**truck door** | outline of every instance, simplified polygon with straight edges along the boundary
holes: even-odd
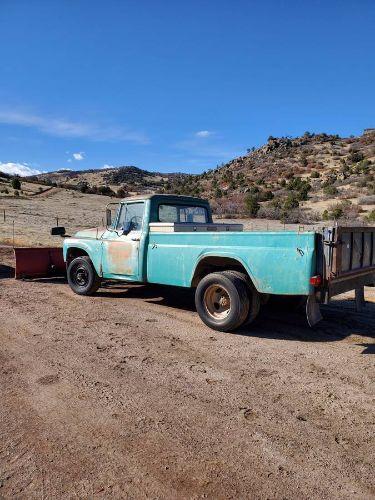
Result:
[[[104,278],[125,279],[129,279],[129,281],[135,281],[139,280],[139,251],[142,229],[145,203],[143,202],[130,202],[121,204],[115,221],[111,230],[107,230],[102,239],[102,273]]]

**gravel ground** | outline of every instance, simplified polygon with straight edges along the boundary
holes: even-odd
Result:
[[[370,301],[364,313],[355,313],[351,294],[324,308],[324,320],[314,331],[307,327],[302,316],[295,313],[265,308],[254,325],[235,334],[214,332],[203,325],[195,312],[190,292],[151,286],[115,286],[103,288],[93,297],[77,297],[61,280],[16,281],[10,278],[13,264],[9,250],[0,248],[0,498],[265,498],[359,498],[374,498],[374,369],[375,295],[372,288],[365,292]]]

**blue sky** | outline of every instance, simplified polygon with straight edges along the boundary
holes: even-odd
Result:
[[[336,133],[341,135],[360,134],[365,127],[375,127],[375,1],[303,1],[141,0],[135,1],[121,0],[0,0],[0,170],[49,171],[64,168],[78,169],[101,168],[105,165],[135,165],[149,170],[199,172],[245,153],[247,148],[263,144],[269,135],[298,135],[306,131]]]

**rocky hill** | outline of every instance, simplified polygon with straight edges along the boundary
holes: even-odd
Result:
[[[300,137],[270,137],[265,145],[257,149],[248,150],[247,154],[199,175],[151,172],[130,166],[98,170],[76,171],[65,170],[39,175],[29,179],[36,182],[88,192],[120,197],[137,193],[162,192],[195,195],[209,198],[217,215],[235,216],[245,216],[284,220],[288,222],[302,222],[322,220],[344,219],[356,222],[375,222],[375,130],[369,130],[361,136],[344,138],[335,135],[306,133]]]
[[[267,144],[257,149],[249,150],[247,155],[235,159],[226,164],[197,176],[177,179],[172,188],[175,192],[191,194],[203,194],[210,199],[217,214],[245,215],[299,222],[308,221],[340,219],[365,222],[369,219],[375,222],[375,130],[370,130],[361,136],[345,138],[334,135],[305,133],[302,137],[293,138],[287,137],[269,137]]]

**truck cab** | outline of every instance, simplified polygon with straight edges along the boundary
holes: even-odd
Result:
[[[212,223],[212,216],[210,207],[207,201],[197,198],[182,196],[151,195],[126,199],[120,202],[113,218],[109,216],[110,208],[107,212],[107,227],[101,238],[101,266],[100,273],[103,278],[143,282],[147,281],[147,266],[146,251],[149,239],[149,223],[192,223],[197,224]]]
[[[208,202],[202,199],[187,196],[169,195],[144,195],[124,199],[117,203],[111,203],[107,205],[106,214],[106,228],[87,229],[80,231],[64,243],[64,258],[68,265],[74,257],[88,255],[98,275],[102,278],[141,282],[147,281],[147,268],[146,251],[149,239],[149,223],[192,224],[212,224],[212,213]]]

